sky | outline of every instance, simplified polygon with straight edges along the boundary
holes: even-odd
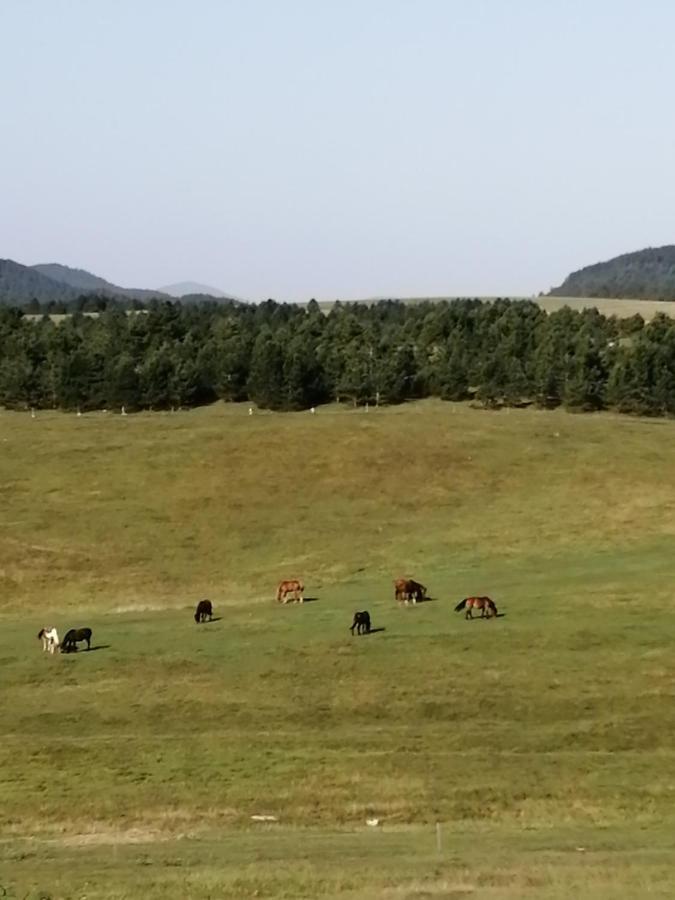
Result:
[[[295,300],[422,296],[531,295],[559,283],[570,270],[635,249],[675,242],[675,118],[673,114],[675,7],[669,0],[148,0],[0,0],[0,256],[26,264],[58,262],[93,272],[123,286],[154,288],[177,281],[198,280],[245,299]]]

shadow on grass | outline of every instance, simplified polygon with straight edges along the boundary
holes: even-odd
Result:
[[[370,635],[386,631],[386,627],[378,627],[376,628],[371,628],[370,631],[365,633],[366,635],[370,634]]]
[[[498,612],[495,616],[486,617],[474,616],[464,620],[469,621],[489,621],[495,618],[502,618],[506,616],[506,613],[502,612]]]
[[[85,651],[79,651],[82,652],[92,652],[100,650],[108,649],[111,645],[94,645],[96,646],[92,646]]]
[[[304,599],[304,603],[311,603],[316,602],[320,599],[317,597],[305,597]]]

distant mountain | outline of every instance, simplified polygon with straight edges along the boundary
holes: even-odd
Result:
[[[593,264],[570,274],[559,287],[554,288],[549,292],[550,296],[601,298],[607,297],[664,300],[675,300],[675,245],[667,245],[659,248],[649,248],[621,255],[604,262]]]
[[[67,302],[76,299],[81,292],[73,287],[53,279],[31,267],[25,266],[9,259],[0,259],[0,302],[22,304],[27,303],[36,298],[42,302],[54,301]]]
[[[123,288],[82,269],[77,269],[55,263],[49,264],[38,264],[30,268],[53,280],[76,289],[77,294],[90,293],[113,297],[121,297],[143,301],[148,301],[154,298],[167,300],[171,298],[166,291],[156,290],[135,289]]]
[[[160,291],[175,298],[180,298],[189,295],[204,295],[212,298],[229,299],[227,295],[219,289],[206,285],[190,281],[185,281],[161,287]]]
[[[127,300],[137,300],[145,304],[154,299],[170,301],[180,298],[183,303],[235,300],[218,289],[194,282],[183,282],[158,290],[123,288],[85,270],[54,263],[26,266],[11,260],[0,260],[0,303],[25,304],[36,298],[40,303],[73,301],[84,294]]]

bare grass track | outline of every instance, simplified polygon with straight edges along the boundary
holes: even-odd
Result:
[[[432,401],[366,413],[331,407],[310,414],[253,415],[238,406],[127,416],[0,413],[0,478],[6,527],[0,534],[0,882],[16,896],[158,897],[525,898],[672,896],[675,693],[673,567],[675,423],[525,410],[492,413]],[[96,652],[47,657],[34,636],[44,623],[92,627]],[[505,615],[494,621],[466,622],[452,607],[469,593],[488,593]],[[402,609],[393,602],[393,578],[403,573],[420,578],[436,601]],[[279,605],[272,600],[278,579],[301,576],[314,603]],[[348,631],[354,609],[368,609],[378,634],[359,639]],[[210,597],[219,621],[197,627],[191,615],[199,598]],[[275,815],[279,823],[254,825],[255,814]],[[442,852],[436,850],[435,821],[443,823]]]

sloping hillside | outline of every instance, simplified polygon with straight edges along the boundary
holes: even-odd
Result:
[[[35,271],[55,281],[76,289],[77,293],[92,293],[114,297],[121,297],[146,301],[154,298],[165,299],[170,299],[169,295],[161,291],[124,288],[114,284],[85,270],[73,268],[56,263],[40,264],[30,267]]]
[[[42,302],[47,302],[51,300],[65,302],[76,299],[81,292],[73,287],[55,280],[35,269],[8,259],[0,259],[0,303],[15,303],[19,304],[28,303],[35,297]]]
[[[612,259],[585,267],[569,275],[559,287],[553,288],[550,292],[550,296],[614,298],[630,298],[660,300],[675,300],[675,245],[667,245],[659,248],[650,248],[618,256]]]

